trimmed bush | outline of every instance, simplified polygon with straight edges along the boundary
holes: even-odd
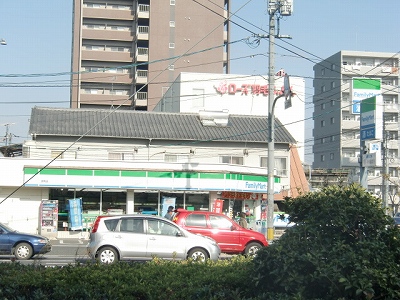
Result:
[[[253,292],[249,274],[253,269],[252,259],[241,256],[237,256],[231,259],[214,262],[201,263],[190,261],[166,261],[155,258],[150,262],[123,262],[113,265],[106,265],[92,264],[51,268],[35,265],[22,265],[18,262],[0,264],[0,299],[103,299],[214,299],[251,299]]]
[[[354,184],[346,187],[332,186],[325,188],[319,192],[305,194],[295,199],[289,198],[285,200],[285,210],[290,216],[290,220],[297,224],[293,227],[288,229],[284,235],[270,246],[261,250],[254,261],[255,266],[254,277],[257,290],[266,295],[281,295],[282,299],[400,299],[400,238],[399,229],[393,225],[393,220],[385,214],[381,206],[381,201],[358,185]]]

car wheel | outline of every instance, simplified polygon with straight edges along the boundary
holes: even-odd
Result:
[[[247,245],[245,249],[245,255],[250,257],[254,257],[261,247],[261,245],[259,243],[253,242]]]
[[[188,258],[193,260],[194,261],[205,262],[209,257],[208,253],[203,249],[199,248],[195,248],[191,250],[190,249],[188,256]]]
[[[27,243],[20,243],[15,247],[14,254],[17,260],[26,260],[30,259],[33,255],[33,251],[31,246]]]
[[[105,247],[100,250],[99,250],[97,258],[98,262],[102,263],[103,264],[113,264],[117,262],[118,262],[118,255],[114,248],[109,247]]]

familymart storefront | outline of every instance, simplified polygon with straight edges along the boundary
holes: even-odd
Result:
[[[42,170],[36,166],[24,166],[24,178],[27,187],[49,187],[49,200],[57,202],[58,219],[51,223],[42,223],[48,226],[53,226],[52,231],[68,231],[77,227],[71,228],[71,216],[70,199],[80,199],[81,203],[82,224],[80,229],[85,230],[91,227],[92,223],[96,216],[104,214],[132,214],[137,213],[163,215],[169,205],[190,210],[212,210],[217,199],[226,191],[250,193],[258,196],[267,193],[267,176],[263,174],[266,169],[224,165],[194,165],[194,166],[170,163],[162,164],[163,170],[160,170],[160,163],[154,164],[148,162],[144,164],[134,163],[135,168],[126,168],[126,164],[115,163],[111,165],[105,165],[101,168],[86,166],[87,167],[52,166]],[[275,193],[281,190],[280,178],[275,178]],[[43,234],[50,229],[43,226],[41,230]],[[261,201],[253,206],[261,205]],[[221,167],[227,169],[222,172]]]

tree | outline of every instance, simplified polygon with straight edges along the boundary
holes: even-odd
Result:
[[[355,183],[345,187],[333,186],[327,187],[317,192],[306,194],[296,198],[286,198],[285,203],[285,210],[296,225],[286,231],[281,238],[269,246],[259,251],[254,261],[255,267],[254,271],[256,287],[260,292],[269,295],[281,295],[285,299],[400,299],[400,230],[394,226],[392,218],[387,216],[381,206],[381,200],[372,195]]]

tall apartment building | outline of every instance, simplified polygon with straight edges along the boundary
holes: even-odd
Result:
[[[355,105],[349,92],[352,78],[359,77],[381,79],[381,91],[384,105],[383,112],[383,141],[386,147],[386,158],[389,168],[389,174],[392,182],[398,182],[399,166],[399,78],[399,53],[366,52],[354,51],[340,51],[314,66],[314,111],[313,115],[314,121],[314,144],[313,148],[314,156],[313,168],[326,169],[348,169],[351,175],[350,180],[357,182],[359,178],[360,132],[360,114],[354,109]],[[379,195],[382,187],[382,167],[368,167],[368,189]],[[390,184],[389,193],[394,194],[395,185]],[[375,141],[379,146],[382,141]]]
[[[122,105],[122,109],[152,110],[169,86],[181,72],[229,73],[229,28],[228,19],[230,0],[216,0],[212,1],[200,0],[193,1],[177,0],[151,1],[147,0],[74,0],[72,58],[71,95],[70,104],[71,108],[104,108]]]

